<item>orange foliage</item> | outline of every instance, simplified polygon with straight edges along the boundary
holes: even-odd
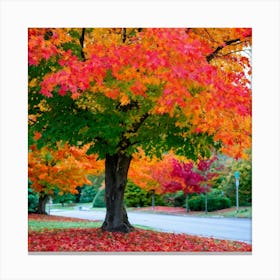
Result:
[[[71,40],[79,40],[68,35],[70,31],[81,33],[83,29],[74,29],[56,28],[54,29],[29,29],[29,65],[38,65],[41,59],[51,59],[56,56],[60,55],[59,64],[63,68],[46,75],[41,83],[41,94],[51,98],[55,86],[60,85],[59,94],[64,95],[69,89],[73,99],[77,99],[84,92],[89,91],[93,95],[100,92],[108,97],[119,101],[121,106],[127,105],[133,100],[143,100],[148,99],[155,104],[148,114],[168,114],[172,117],[178,117],[178,126],[192,125],[192,133],[204,132],[215,135],[215,140],[223,143],[222,151],[227,154],[238,158],[245,156],[244,150],[251,147],[251,109],[252,105],[250,83],[251,64],[248,55],[244,55],[244,51],[251,46],[252,29],[248,28],[145,28],[140,32],[132,28],[96,28],[86,33],[83,50],[86,59],[82,62],[70,51],[63,51],[62,44]],[[161,94],[156,97],[149,93],[148,86],[155,86],[163,88]],[[110,70],[114,79],[114,83],[105,82],[106,73]],[[32,86],[37,81],[31,81]]]
[[[88,146],[84,146],[81,148],[71,147],[67,144],[64,145],[58,145],[58,149],[56,150],[45,147],[38,149],[35,145],[31,147],[28,156],[28,175],[32,183],[32,187],[35,192],[51,195],[54,193],[54,189],[57,188],[60,190],[60,195],[67,193],[77,193],[76,187],[91,183],[87,178],[88,175],[96,175],[102,172],[104,167],[104,162],[97,160],[97,155],[87,155]]]
[[[163,187],[164,184],[172,180],[171,174],[173,169],[173,161],[176,157],[176,159],[183,159],[183,157],[176,156],[172,151],[163,155],[161,160],[155,157],[151,158],[145,155],[143,151],[140,148],[138,153],[133,155],[133,157],[128,174],[128,178],[138,186],[147,191],[154,190],[156,194],[161,194],[167,192]]]

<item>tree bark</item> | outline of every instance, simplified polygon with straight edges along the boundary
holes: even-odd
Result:
[[[186,212],[187,212],[191,211],[189,209],[189,201],[188,203],[189,199],[189,195],[187,193],[186,198]]]
[[[40,214],[47,214],[46,209],[46,205],[48,201],[48,195],[42,194],[40,194],[39,199],[39,201],[37,213]]]
[[[124,194],[125,188],[127,181],[127,175],[131,160],[131,156],[127,156],[122,154],[117,154],[111,155],[107,154],[105,161],[105,193],[106,211],[106,215],[105,220],[102,226],[102,230],[113,232],[129,232],[133,230],[133,226],[129,223],[127,213],[124,204]]]

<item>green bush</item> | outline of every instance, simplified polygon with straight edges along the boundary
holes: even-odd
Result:
[[[128,182],[125,191],[124,195],[125,205],[128,207],[147,207],[152,205],[152,191],[148,192],[142,189],[133,183],[129,181]],[[154,197],[156,206],[160,206],[165,205],[163,197],[160,195],[155,194]]]
[[[229,198],[225,197],[209,197],[207,204],[207,207],[209,212],[218,210],[222,209],[229,208],[233,205],[231,205],[231,200]]]
[[[65,193],[62,195],[59,194],[60,191],[57,188],[56,190],[55,188],[54,193],[52,197],[53,203],[61,203],[63,205],[66,203],[73,203],[75,200],[75,195],[70,193]]]
[[[97,192],[96,188],[93,186],[85,185],[87,186],[85,186],[81,189],[81,193],[80,200],[79,202],[83,203],[92,202]]]
[[[28,213],[36,213],[38,208],[39,199],[39,195],[33,191],[31,187],[28,186]]]
[[[103,190],[98,190],[93,199],[93,203],[92,207],[106,207],[105,198],[105,189],[101,189]]]
[[[204,196],[200,195],[201,196],[196,196],[190,199],[189,199],[188,203],[189,207],[190,210],[195,211],[204,211],[205,209],[205,200]]]
[[[89,185],[84,185],[81,189],[80,201],[78,201],[82,203],[93,202],[94,200],[94,207],[105,207],[104,198],[104,189],[103,191],[99,191],[99,190],[101,186],[104,181],[104,174],[102,174],[98,176],[89,176],[89,178],[88,178],[91,182],[93,184]]]
[[[230,199],[224,196],[219,195],[215,195],[211,193],[207,195],[207,209],[209,212],[227,208],[229,208],[232,206],[231,201]],[[189,206],[190,210],[195,211],[205,211],[205,196],[206,195],[202,194],[201,195],[195,196],[189,199]]]
[[[180,192],[175,193],[174,198],[174,207],[185,207],[186,203],[186,196],[183,191],[178,191]]]
[[[128,181],[125,191],[124,196],[125,205],[128,207],[143,207],[150,206],[151,204],[151,199],[149,199],[148,194],[148,192],[144,190],[132,183],[133,182]]]
[[[183,191],[178,191],[175,193],[170,193],[163,196],[163,197],[165,203],[165,205],[172,207],[181,207],[185,208],[186,206],[186,193],[185,195]],[[189,200],[193,197],[197,197],[197,194],[189,194],[188,196],[188,200]]]

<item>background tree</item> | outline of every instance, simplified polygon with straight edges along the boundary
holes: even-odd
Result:
[[[67,144],[62,145],[58,144],[57,151],[46,147],[39,149],[34,145],[30,147],[28,158],[28,175],[31,182],[31,187],[35,192],[39,194],[39,203],[37,212],[41,214],[46,214],[46,209],[45,209],[49,196],[53,196],[59,189],[59,196],[68,193],[74,194],[78,192],[76,187],[91,183],[87,178],[87,175],[92,174],[96,174],[102,170],[103,166],[102,162],[98,162],[95,155],[85,155],[88,148],[86,145],[84,148],[71,147]]]
[[[29,30],[28,52],[29,64],[29,130],[31,134],[38,130],[42,135],[37,144],[55,143],[59,140],[68,141],[70,145],[91,144],[88,153],[95,153],[105,160],[105,190],[107,212],[102,228],[111,231],[129,231],[132,227],[129,223],[123,201],[128,172],[133,153],[141,146],[146,155],[160,155],[170,150],[193,159],[210,155],[213,148],[236,157],[243,157],[243,149],[251,146],[251,92],[248,86],[250,82],[244,73],[246,67],[250,67],[249,63],[238,51],[250,46],[251,29],[242,28],[222,29],[207,29],[212,35],[206,40],[203,32],[193,29],[143,29],[137,28],[81,29],[33,29]]]
[[[210,160],[204,160],[200,159],[198,163],[196,169],[192,162],[181,162],[177,160],[173,160],[173,168],[171,174],[172,179],[167,182],[163,183],[163,188],[168,192],[174,192],[182,190],[184,192],[186,199],[186,208],[189,212],[189,207],[188,202],[189,194],[199,193],[203,193],[208,194],[206,193],[210,191],[211,187],[208,181],[214,177],[214,173],[210,172],[210,166],[214,159],[214,158]]]
[[[239,196],[239,204],[242,206],[252,206],[252,164],[251,151],[248,151],[248,159],[243,159],[235,160],[231,158],[226,158],[224,163],[225,167],[222,174],[219,176],[218,181],[220,189],[223,190],[224,194],[231,199],[233,205],[237,204],[236,203],[236,188],[235,181],[234,172],[239,171],[240,173]]]
[[[165,189],[162,187],[164,183],[168,182],[172,179],[171,174],[173,166],[173,159],[179,157],[175,155],[172,152],[166,153],[160,158],[154,156],[152,157],[146,156],[143,150],[139,149],[137,153],[134,154],[132,160],[130,168],[128,175],[129,179],[144,190],[150,192],[148,191],[153,191],[157,194],[161,194],[165,193]]]
[[[169,188],[164,188],[164,184],[173,180],[172,176],[173,160],[176,158],[184,158],[175,155],[172,152],[166,153],[160,158],[146,156],[143,150],[139,149],[138,153],[134,154],[128,174],[129,179],[138,186],[145,191],[151,194],[152,198],[152,207],[156,206],[155,205],[155,198],[159,195],[165,194],[169,192]]]

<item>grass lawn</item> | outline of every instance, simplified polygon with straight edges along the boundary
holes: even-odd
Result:
[[[105,232],[100,229],[101,221],[93,221],[55,216],[30,214],[28,218],[28,248],[29,252],[81,252],[85,251],[92,252],[252,252],[252,246],[247,243],[206,238],[184,234],[178,234],[158,232],[150,229],[137,228],[133,231],[129,233],[117,233]]]
[[[28,230],[31,231],[40,231],[56,229],[78,228],[97,228],[101,227],[102,223],[101,221],[93,221],[89,220],[72,218],[53,216],[31,214],[30,216],[29,214],[28,225]],[[138,225],[137,224],[133,226],[140,229],[154,230],[154,228],[146,226]]]
[[[100,227],[102,223],[100,222],[71,222],[67,221],[63,222],[59,221],[60,222],[52,221],[48,221],[44,220],[42,221],[34,220],[30,219],[28,223],[28,229],[32,231],[43,231],[46,229],[50,230],[54,229],[73,228],[95,228]]]
[[[88,209],[92,209],[92,202],[88,203],[65,203],[64,205],[60,204],[50,204],[52,205],[47,204],[46,209],[48,211],[50,206],[51,211],[52,210],[74,210],[80,208],[78,207],[83,207]]]
[[[127,210],[139,212],[166,214],[187,215],[195,216],[210,217],[226,217],[247,218],[252,218],[252,207],[240,207],[238,212],[236,212],[236,208],[234,207],[224,209],[205,213],[205,211],[194,211],[186,212],[186,209],[181,207],[171,207],[161,206],[157,206],[152,209],[152,207],[136,208],[131,208]]]
[[[242,218],[252,218],[252,207],[240,207],[238,212],[237,212],[235,207],[230,207],[232,208],[228,208],[220,210],[210,212],[206,213],[203,211],[193,211],[187,214],[191,215],[205,217],[223,217]]]
[[[222,216],[225,217],[230,217],[247,218],[252,218],[252,207],[240,207],[237,213],[235,206],[231,208],[225,209],[218,211],[217,210],[215,214],[217,215],[217,214]]]

